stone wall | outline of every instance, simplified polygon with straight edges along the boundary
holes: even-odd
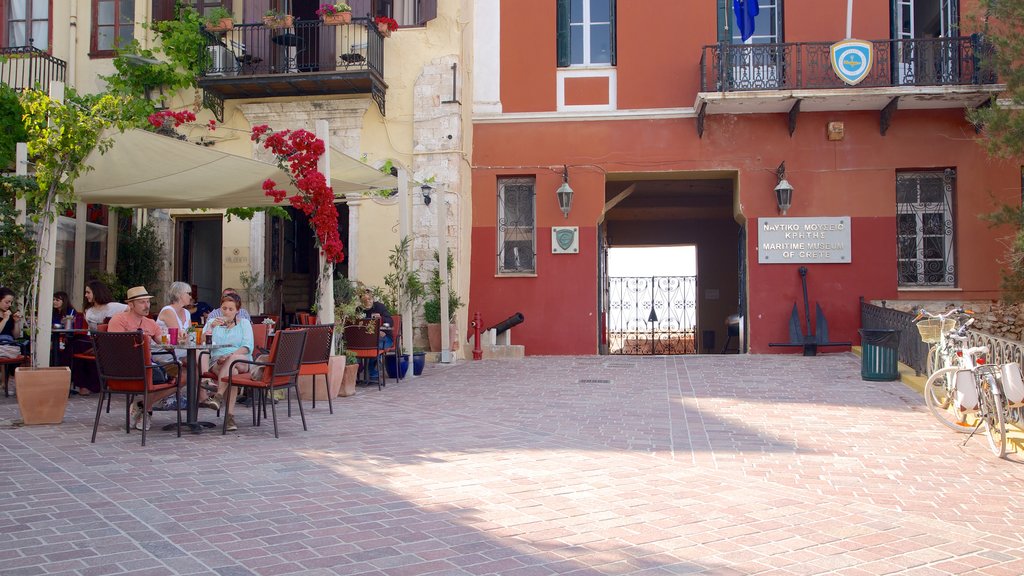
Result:
[[[912,312],[922,307],[931,312],[937,313],[947,310],[951,307],[961,305],[974,312],[975,322],[972,329],[1006,339],[1019,341],[1024,340],[1024,319],[1022,315],[1024,311],[1024,304],[1008,304],[1003,302],[981,301],[901,301],[897,302],[885,301],[873,301],[872,304],[909,312]]]

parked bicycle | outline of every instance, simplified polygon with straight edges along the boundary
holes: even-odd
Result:
[[[925,366],[927,377],[942,368],[959,364],[958,347],[958,341],[946,338],[946,334],[952,333],[964,336],[968,327],[974,322],[971,310],[958,307],[941,314],[933,314],[921,307],[913,322],[917,325],[922,341],[927,344],[932,344],[928,352]]]

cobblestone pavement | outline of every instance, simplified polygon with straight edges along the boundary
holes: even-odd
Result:
[[[123,417],[116,407],[102,418],[97,444],[88,443],[96,397],[72,398],[64,425],[0,429],[0,574],[218,574],[533,575],[562,574],[1013,574],[1024,574],[1024,547],[1020,516],[1024,500],[1024,466],[1018,454],[996,460],[981,437],[960,446],[962,438],[933,421],[916,393],[898,382],[861,382],[858,359],[849,353],[817,356],[545,357],[427,367],[427,376],[337,400],[333,416],[322,402],[307,414],[311,431],[303,432],[297,417],[283,419],[280,440],[240,415],[238,433],[176,436],[154,429],[146,447],[116,428]],[[0,400],[0,420],[18,416],[14,397]],[[157,425],[173,420],[172,413],[157,413]]]

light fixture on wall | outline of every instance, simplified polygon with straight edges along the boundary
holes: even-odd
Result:
[[[567,219],[572,204],[572,200],[574,192],[568,182],[568,175],[567,166],[563,165],[563,182],[556,192],[556,194],[559,205],[564,217]]]
[[[431,195],[433,189],[430,185],[425,183],[426,184],[421,185],[421,190],[423,198],[424,205],[429,206],[432,200]]]
[[[785,177],[785,165],[783,161],[776,170],[776,174],[778,179],[778,183],[774,190],[778,208],[780,214],[785,216],[792,203],[793,187]]]

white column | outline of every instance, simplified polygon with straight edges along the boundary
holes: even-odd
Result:
[[[267,280],[267,271],[265,265],[265,244],[266,214],[263,212],[257,212],[250,221],[249,240],[250,251],[249,252],[249,272],[253,275],[259,274],[265,283]],[[265,302],[260,301],[257,307],[253,305],[257,303],[250,302],[249,306],[257,309],[258,313],[266,313],[265,306]]]
[[[76,202],[76,218],[73,273],[72,287],[64,287],[70,292],[70,296],[73,301],[84,297],[85,275],[86,244],[87,232],[87,204],[83,202]]]
[[[355,246],[358,242],[360,216],[360,207],[363,199],[361,193],[350,193],[346,195],[346,202],[348,207],[349,233],[349,237],[345,247],[346,251],[346,258],[348,261],[348,278],[353,281],[359,280],[358,261],[358,251]]]
[[[329,262],[321,249],[319,256],[320,267],[318,280],[319,296],[317,310],[317,324],[334,324],[333,271],[334,267],[333,263]],[[329,126],[327,120],[317,119],[315,123],[315,131],[316,137],[323,141],[326,147],[325,153],[321,156],[318,162],[318,170],[330,180],[330,139]]]
[[[474,0],[472,23],[473,31],[473,85],[474,92],[473,114],[502,114],[500,91],[500,0]]]

